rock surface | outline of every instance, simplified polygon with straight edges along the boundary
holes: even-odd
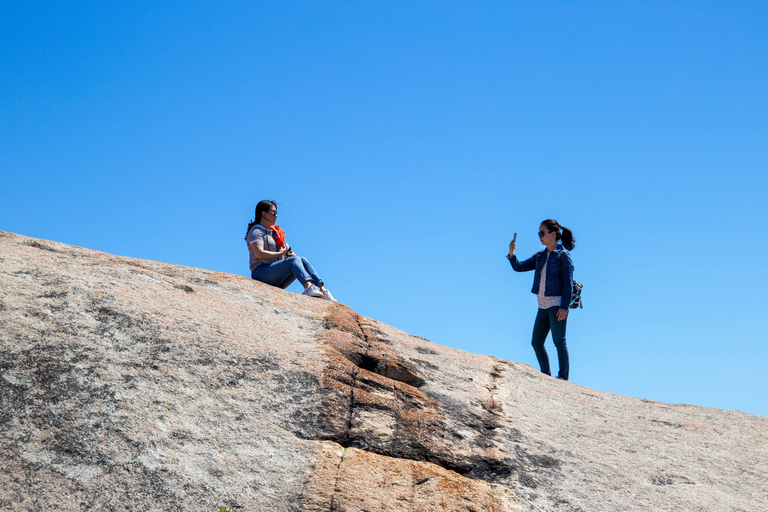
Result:
[[[551,379],[524,365],[447,348],[361,316],[345,306],[282,291],[240,276],[122,257],[0,231],[0,510],[213,511],[222,506],[240,506],[245,512],[268,511],[768,511],[768,418],[736,412],[623,397]]]

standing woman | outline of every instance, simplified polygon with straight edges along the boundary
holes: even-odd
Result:
[[[277,209],[274,201],[264,200],[258,203],[255,210],[255,219],[248,224],[246,239],[249,252],[249,261],[252,279],[285,289],[297,278],[305,288],[303,294],[314,297],[320,297],[330,300],[335,300],[329,290],[324,288],[324,283],[306,258],[297,256],[290,248],[287,243],[283,242],[281,247],[275,239],[271,227],[275,225],[277,218]]]
[[[548,356],[545,347],[545,341],[550,330],[558,353],[559,371],[557,378],[568,381],[569,375],[569,357],[566,342],[566,324],[573,291],[573,273],[574,267],[569,251],[575,247],[575,240],[570,229],[561,226],[556,220],[548,219],[541,223],[538,234],[540,241],[547,248],[520,262],[514,254],[516,246],[515,239],[510,243],[507,257],[515,271],[520,272],[535,270],[532,292],[538,296],[538,311],[533,329],[532,344],[542,372],[551,376]]]

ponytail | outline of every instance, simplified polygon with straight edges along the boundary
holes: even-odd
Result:
[[[562,233],[561,240],[563,245],[566,249],[570,251],[574,249],[575,245],[575,239],[572,232],[569,228],[565,227],[561,227],[562,229]]]
[[[576,240],[574,237],[572,232],[569,228],[561,226],[555,219],[547,219],[540,224],[544,225],[549,232],[555,232],[557,240],[561,242],[564,247],[569,251],[574,249]]]

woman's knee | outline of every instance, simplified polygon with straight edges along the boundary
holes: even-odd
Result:
[[[291,267],[294,271],[294,276],[298,272],[305,275],[306,271],[303,257],[295,256],[290,257],[285,260],[288,261]]]

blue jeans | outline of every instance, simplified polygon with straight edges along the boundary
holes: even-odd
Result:
[[[253,269],[251,275],[252,279],[285,289],[297,278],[303,285],[304,282],[309,281],[320,287],[323,283],[315,270],[306,258],[297,256],[292,256],[287,258],[270,263],[261,264]]]
[[[532,344],[542,372],[551,376],[550,370],[549,359],[545,347],[545,343],[547,336],[551,329],[553,341],[556,347],[558,355],[559,371],[558,376],[563,379],[568,380],[569,376],[569,359],[566,341],[566,329],[567,319],[560,321],[557,320],[557,312],[560,306],[556,306],[546,309],[539,309],[536,318],[534,325],[532,339]]]

